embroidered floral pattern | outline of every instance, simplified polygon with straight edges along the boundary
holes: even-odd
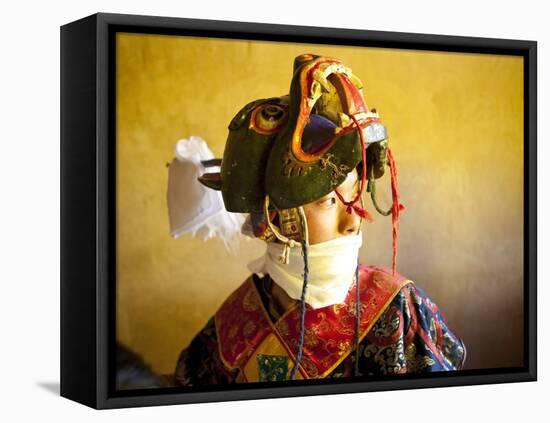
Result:
[[[359,371],[361,375],[382,375],[456,370],[462,368],[467,352],[461,340],[449,330],[445,318],[439,309],[420,288],[413,284],[408,284],[402,288],[380,315],[359,345]],[[346,305],[330,306],[330,316],[338,316],[340,323],[336,328],[328,314],[318,313],[316,319],[310,320],[306,328],[304,354],[301,365],[310,378],[327,377],[346,377],[353,376],[355,356],[353,340],[353,327],[354,319],[352,313],[355,309],[353,297]],[[228,367],[220,356],[218,332],[213,318],[194,339],[188,348],[181,353],[176,372],[176,380],[183,385],[229,383],[243,380],[238,369]],[[287,340],[287,345],[294,349],[297,345],[296,319],[281,319],[267,324],[261,317],[253,321],[238,313],[231,316],[227,314],[223,317],[231,320],[231,326],[225,329],[231,332],[236,331],[234,340],[226,351],[242,363],[242,355],[249,356],[247,334],[255,344],[260,332],[262,336],[270,330],[263,327],[275,324],[279,334]],[[278,380],[277,365],[283,362],[275,356],[268,356],[268,362],[263,362],[265,366],[264,380]],[[253,296],[245,295],[248,316],[259,316],[260,305]],[[370,288],[361,286],[362,312],[375,305],[372,296],[368,295]],[[376,278],[375,288],[385,287],[383,274]],[[331,329],[337,335],[327,338],[318,334]],[[231,297],[227,302],[229,311],[237,305]],[[328,373],[321,373],[322,369],[329,369]]]

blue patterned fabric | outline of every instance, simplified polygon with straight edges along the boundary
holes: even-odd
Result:
[[[402,289],[382,314],[360,345],[360,355],[359,368],[362,375],[380,375],[404,373],[421,373],[426,372],[449,371],[461,369],[465,361],[466,351],[464,344],[456,335],[451,332],[442,313],[421,288],[411,283]]]

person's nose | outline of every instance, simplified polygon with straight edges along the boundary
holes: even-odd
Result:
[[[350,214],[346,210],[345,205],[340,212],[339,221],[339,232],[344,235],[354,234],[358,232],[361,224],[361,218],[353,210]]]

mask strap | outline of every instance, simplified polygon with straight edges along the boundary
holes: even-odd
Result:
[[[309,237],[307,221],[306,217],[305,212],[302,206],[301,206],[299,207],[298,208],[298,212],[301,220],[302,232],[301,230],[302,236],[302,238],[306,243],[309,247]]]
[[[391,214],[393,207],[393,203],[387,211],[383,210],[379,205],[376,199],[376,181],[374,177],[374,170],[372,166],[370,170],[368,185],[367,190],[367,191],[371,193],[371,199],[375,208],[379,214],[384,215],[382,216],[387,216]]]
[[[303,351],[303,347],[305,331],[305,324],[306,304],[305,299],[309,277],[309,265],[308,256],[309,238],[306,215],[304,209],[300,206],[298,210],[300,216],[303,236],[301,242],[304,266],[303,281],[300,303],[300,334],[298,342],[298,350],[296,354],[295,364],[290,375],[290,380],[295,380],[301,361]]]

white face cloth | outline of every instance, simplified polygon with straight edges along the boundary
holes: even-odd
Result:
[[[358,255],[362,242],[362,234],[348,235],[324,242],[308,246],[309,275],[305,298],[305,302],[315,309],[335,304],[343,303],[353,282],[358,261]],[[248,267],[253,273],[268,274],[293,299],[300,300],[302,291],[304,268],[304,262],[301,245],[299,244],[291,249],[289,264],[283,264],[280,258],[283,252],[284,244],[274,243],[269,243],[265,255],[249,263]]]

